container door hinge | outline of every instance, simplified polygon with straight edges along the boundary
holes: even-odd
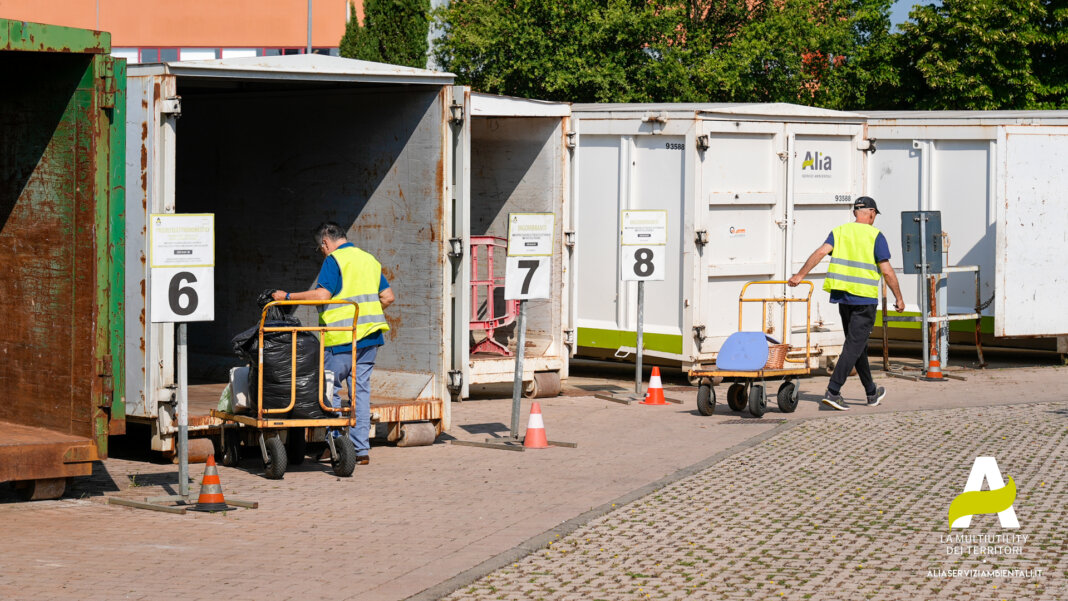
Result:
[[[99,96],[100,107],[111,109],[115,108],[115,102],[117,90],[117,83],[114,74],[114,58],[108,57],[102,62],[101,87]]]
[[[167,98],[162,100],[160,106],[160,111],[162,114],[171,115],[175,117],[181,117],[181,98],[176,96],[176,97]]]
[[[453,124],[458,125],[462,124],[464,120],[464,107],[462,103],[453,102],[450,106],[450,120]]]
[[[568,149],[573,150],[577,147],[577,132],[571,131],[565,133],[567,141],[566,144]]]
[[[706,338],[704,325],[695,325],[693,327],[694,337],[697,339],[699,343],[703,343]]]
[[[463,373],[459,370],[448,371],[448,380],[447,387],[450,393],[455,395],[459,395],[462,389],[463,383]]]
[[[570,347],[574,347],[576,342],[574,329],[566,329],[563,331],[564,335],[564,343]]]
[[[457,259],[464,256],[464,246],[462,238],[449,238],[449,247],[448,256],[451,258]]]
[[[114,392],[114,388],[112,370],[112,355],[105,355],[97,361],[98,367],[98,377],[101,378],[101,386],[102,394],[100,400],[100,406],[106,406],[110,407],[112,403],[112,396]]]
[[[575,231],[564,231],[565,245],[569,248],[573,248],[575,247],[577,235]]]
[[[699,246],[703,246],[708,244],[709,238],[708,231],[704,229],[695,231],[695,243]]]

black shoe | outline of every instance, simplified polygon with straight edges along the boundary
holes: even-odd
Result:
[[[356,455],[356,465],[369,465],[369,455]]]
[[[840,411],[848,410],[843,398],[840,394],[833,394],[827,391],[821,401],[822,403]]]
[[[877,387],[875,394],[867,396],[867,406],[872,407],[879,405],[886,395],[886,391],[884,387]]]

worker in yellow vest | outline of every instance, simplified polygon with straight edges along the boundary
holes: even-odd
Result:
[[[338,223],[328,222],[319,226],[315,234],[318,249],[325,257],[314,289],[302,292],[275,291],[274,300],[313,300],[346,299],[357,303],[359,310],[356,320],[356,373],[352,375],[352,331],[329,331],[324,333],[325,368],[334,373],[333,407],[341,407],[340,390],[344,382],[351,388],[355,377],[356,426],[348,433],[356,449],[357,465],[369,464],[370,381],[378,350],[384,343],[383,333],[390,329],[384,315],[384,309],[396,300],[389,283],[383,274],[381,265],[374,256],[348,242],[345,231]],[[355,312],[352,304],[340,304],[319,306],[319,324],[330,326],[352,326]]]
[[[824,242],[808,259],[802,268],[787,281],[791,287],[797,286],[811,270],[829,253],[831,257],[823,288],[830,293],[830,302],[838,304],[845,337],[845,342],[821,402],[837,410],[848,410],[840,392],[854,366],[864,387],[868,406],[877,406],[886,396],[885,388],[876,385],[872,377],[867,355],[868,340],[874,324],[879,294],[880,275],[885,278],[896,299],[894,307],[897,312],[904,311],[905,306],[896,276],[889,262],[891,254],[885,237],[873,224],[879,212],[875,200],[863,195],[853,203],[854,222],[835,227]]]

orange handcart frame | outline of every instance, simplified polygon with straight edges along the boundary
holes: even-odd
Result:
[[[348,436],[333,437],[326,428],[352,428],[356,425],[354,386],[348,385],[348,404],[338,408],[327,405],[324,395],[325,359],[324,333],[332,331],[350,331],[352,335],[352,374],[355,374],[357,329],[359,310],[357,302],[341,299],[323,300],[294,300],[272,301],[263,306],[258,326],[258,371],[256,411],[252,416],[214,409],[210,414],[223,421],[221,439],[224,465],[236,465],[240,457],[241,430],[248,427],[251,437],[258,439],[268,478],[277,479],[283,477],[289,463],[296,459],[303,460],[303,445],[291,444],[287,453],[286,441],[295,441],[294,434],[303,442],[306,428],[322,428],[330,452],[333,471],[338,476],[349,477],[355,469],[356,450]],[[294,408],[296,400],[297,338],[299,332],[319,332],[318,395],[320,408],[327,414],[341,414],[337,417],[313,418],[308,419],[275,417],[271,415],[286,414]],[[289,404],[283,408],[263,408],[263,355],[264,333],[291,332],[291,380]],[[299,305],[335,305],[350,304],[355,308],[351,326],[266,326],[268,309],[276,306]]]
[[[761,303],[762,320],[761,331],[768,332],[768,303],[782,303],[785,352],[784,362],[801,365],[778,368],[765,367],[755,370],[721,370],[711,366],[699,365],[689,370],[689,378],[698,382],[698,410],[703,415],[712,415],[716,403],[713,383],[715,378],[732,378],[736,380],[728,389],[728,406],[735,411],[748,410],[755,417],[763,416],[767,408],[766,380],[784,379],[777,393],[777,405],[785,414],[795,411],[799,397],[799,388],[795,380],[811,373],[810,359],[821,354],[811,345],[811,299],[814,289],[813,282],[806,280],[797,285],[808,285],[807,294],[803,297],[786,296],[772,297],[745,297],[750,286],[788,284],[787,280],[759,280],[745,283],[739,295],[738,330],[743,331],[743,309],[746,303]],[[798,357],[800,350],[789,347],[790,324],[788,308],[791,303],[805,303],[806,310],[804,358]]]

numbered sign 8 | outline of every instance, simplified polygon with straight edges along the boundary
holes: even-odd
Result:
[[[661,281],[665,279],[665,246],[631,246],[621,246],[621,264],[622,273],[620,278],[624,281]]]
[[[152,268],[151,301],[151,322],[162,322],[214,321],[214,294],[213,269],[209,267],[186,267],[160,268]]]

